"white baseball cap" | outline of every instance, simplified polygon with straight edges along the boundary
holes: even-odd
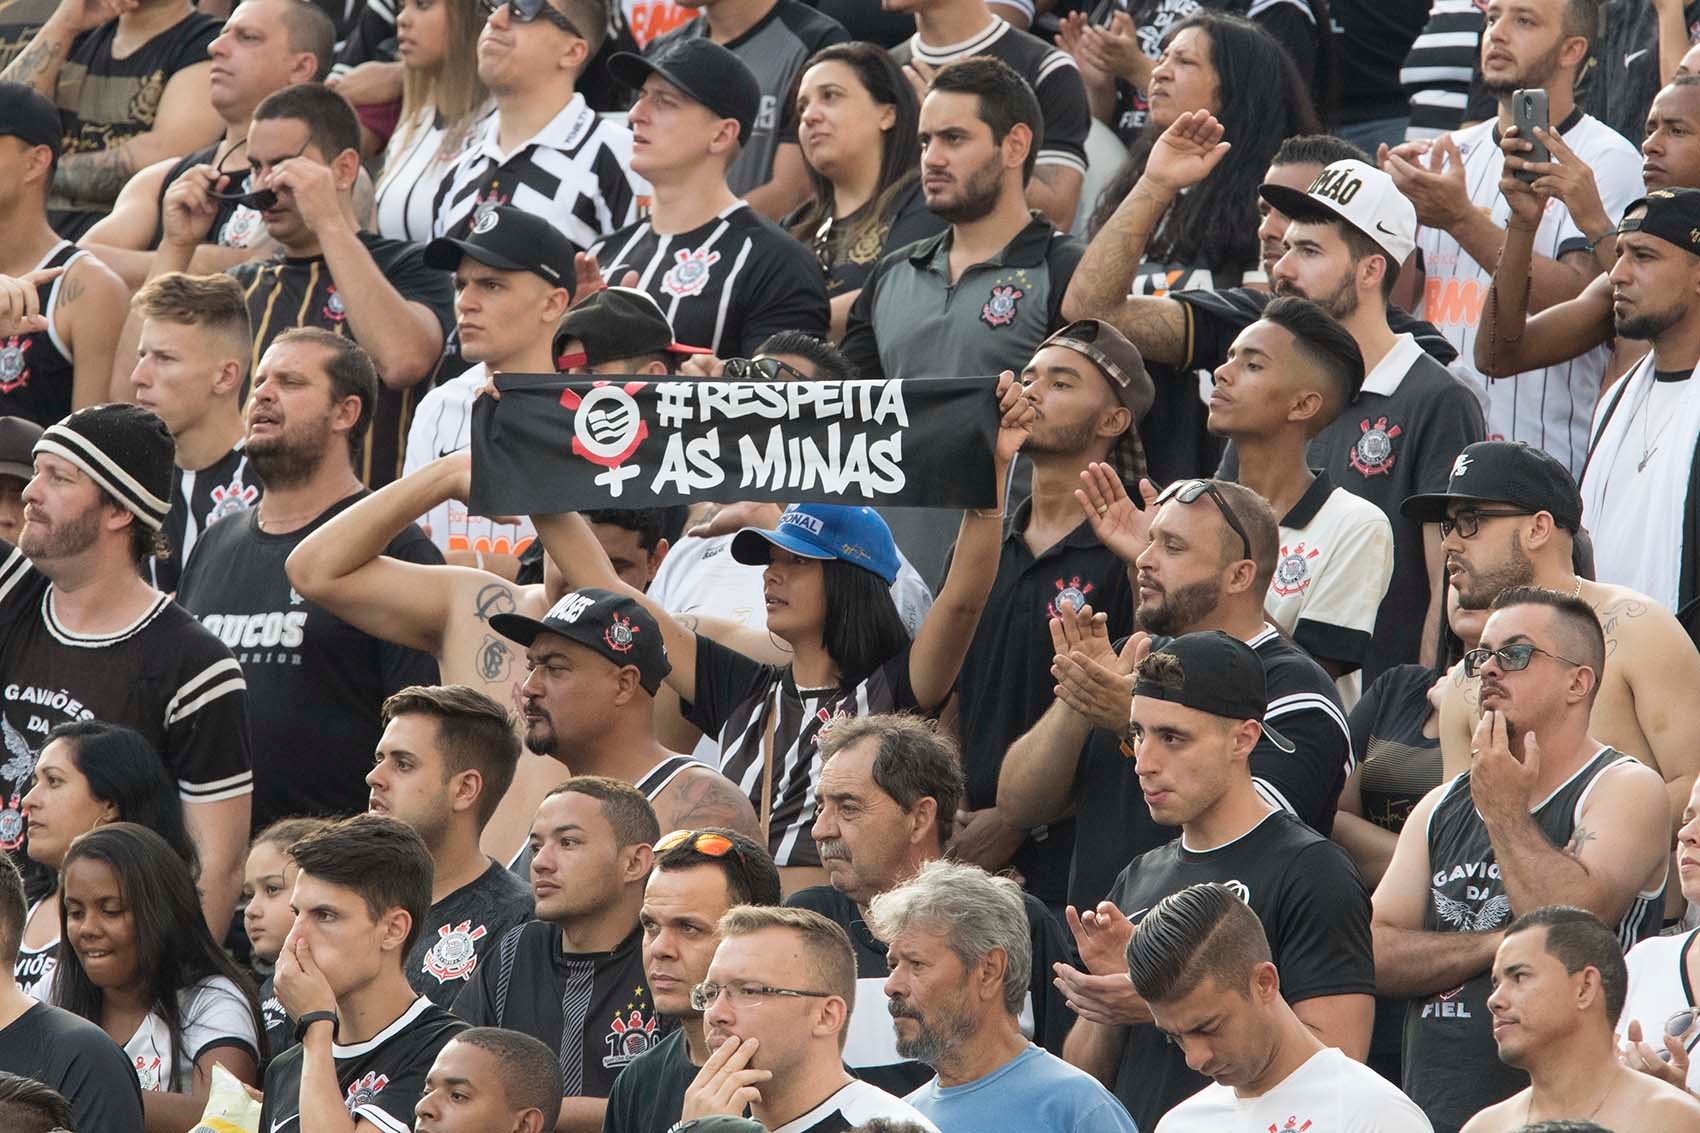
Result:
[[[1401,194],[1388,174],[1362,161],[1347,159],[1328,164],[1304,193],[1279,184],[1263,184],[1258,191],[1264,200],[1296,222],[1342,219],[1387,252],[1395,270],[1414,250],[1418,221],[1414,205]]]

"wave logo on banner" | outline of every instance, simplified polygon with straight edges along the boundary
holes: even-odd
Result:
[[[640,474],[640,468],[625,464],[650,434],[635,397],[648,383],[630,382],[619,385],[599,382],[584,396],[569,388],[561,392],[560,405],[574,412],[574,435],[570,448],[575,454],[606,469],[592,478],[595,483],[608,487],[612,495],[618,496],[625,481]]]

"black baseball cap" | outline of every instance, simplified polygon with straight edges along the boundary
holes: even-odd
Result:
[[[641,686],[653,695],[672,669],[659,626],[653,616],[637,600],[616,592],[593,587],[568,592],[539,620],[512,613],[493,615],[489,623],[499,634],[528,648],[540,633],[554,633],[589,648],[616,665],[637,667]]]
[[[54,103],[32,87],[20,82],[0,82],[0,136],[13,136],[30,146],[43,145],[50,147],[56,160],[60,155],[63,133],[63,128],[59,112]]]
[[[571,293],[573,287],[575,246],[557,229],[543,218],[511,206],[501,205],[476,214],[476,218],[463,238],[439,237],[428,244],[423,255],[427,266],[442,270],[455,271],[464,255],[489,267],[509,271],[530,271],[554,286],[566,288]]]
[[[1626,208],[1617,230],[1619,234],[1639,231],[1662,239],[1687,252],[1700,255],[1700,190],[1689,188],[1669,188],[1655,191],[1632,203]],[[1646,209],[1641,216],[1632,217],[1628,214],[1642,208]]]
[[[1178,681],[1161,681],[1139,676],[1133,695],[1167,701],[1217,716],[1235,720],[1258,719],[1264,736],[1284,753],[1296,751],[1292,742],[1262,720],[1268,706],[1264,666],[1252,646],[1222,631],[1214,630],[1180,635],[1154,651],[1176,658],[1180,672]]]
[[[0,418],[0,475],[20,478],[27,481],[33,477],[33,450],[43,433],[43,428],[23,417],[9,416]]]
[[[1577,484],[1566,466],[1549,454],[1524,442],[1484,441],[1467,446],[1454,461],[1446,492],[1412,495],[1399,506],[1402,515],[1422,523],[1437,523],[1444,519],[1448,504],[1455,501],[1476,503],[1499,502],[1526,509],[1531,515],[1542,510],[1551,514],[1556,524],[1574,533],[1580,528],[1582,505]]]
[[[739,125],[739,143],[746,143],[760,110],[762,95],[759,82],[746,64],[728,49],[703,36],[681,38],[664,46],[651,57],[625,52],[615,54],[608,60],[608,73],[617,81],[635,90],[639,90],[650,75],[657,75],[721,117],[736,120]]]
[[[590,365],[660,353],[687,354],[709,354],[710,349],[683,345],[675,341],[671,324],[654,299],[645,292],[623,287],[608,287],[590,295],[566,312],[558,323],[552,342],[552,354],[559,368],[568,341],[576,338],[584,344],[584,359],[569,359],[574,364]]]

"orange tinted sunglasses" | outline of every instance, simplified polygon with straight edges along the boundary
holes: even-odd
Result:
[[[663,853],[684,846],[710,857],[722,857],[730,853],[741,858],[733,841],[724,835],[711,831],[675,830],[665,835],[653,845],[654,853]]]

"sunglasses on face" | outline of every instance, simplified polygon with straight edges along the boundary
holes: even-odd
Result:
[[[1225,521],[1241,540],[1245,559],[1254,559],[1247,533],[1241,522],[1218,488],[1210,481],[1194,479],[1175,482],[1163,490],[1156,499],[1155,506],[1160,506],[1172,500],[1187,506],[1207,494],[1218,508]]]
[[[809,377],[793,366],[774,357],[761,357],[753,359],[735,358],[725,361],[723,376],[732,380],[767,380],[784,381],[788,380],[807,381]]]
[[[1540,654],[1574,667],[1583,668],[1589,667],[1582,663],[1571,660],[1529,643],[1518,643],[1494,649],[1477,648],[1466,652],[1462,658],[1466,677],[1476,677],[1490,658],[1497,660],[1501,669],[1506,672],[1517,672],[1527,669],[1535,654]]]
[[[269,188],[253,189],[245,188],[221,191],[209,190],[207,195],[212,199],[222,201],[232,201],[258,212],[263,212],[274,208],[279,201],[275,191]],[[221,169],[214,171],[230,178],[232,186],[241,184],[240,174],[244,172]],[[300,150],[273,163],[274,168],[286,161],[301,157],[310,144],[310,140]],[[258,173],[251,165],[247,172],[251,183]]]
[[[1504,509],[1492,509],[1462,508],[1450,516],[1442,518],[1438,523],[1443,538],[1448,537],[1455,529],[1462,539],[1472,539],[1478,532],[1481,519],[1490,518],[1528,516],[1528,512]]]
[[[565,33],[581,39],[585,37],[567,16],[557,10],[546,0],[504,0],[510,20],[520,23],[530,23],[541,17]],[[478,8],[486,19],[504,4],[489,0],[478,0]]]

